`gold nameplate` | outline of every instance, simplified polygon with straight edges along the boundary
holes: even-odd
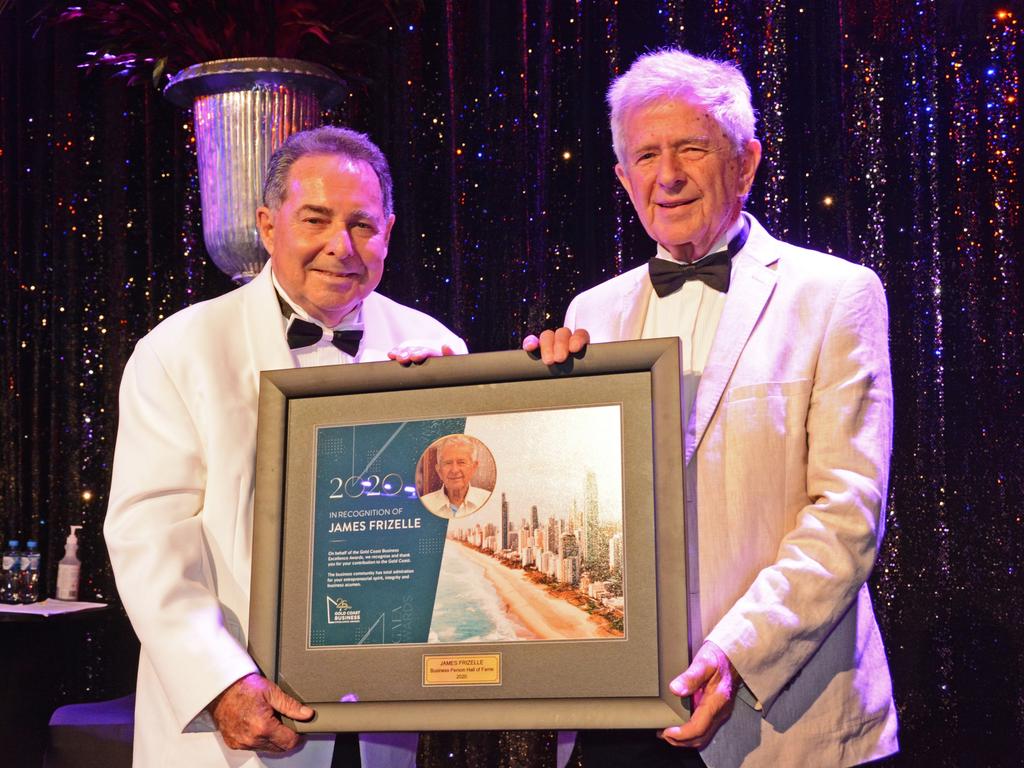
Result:
[[[423,686],[476,685],[501,685],[501,654],[484,654],[482,655],[423,655]]]

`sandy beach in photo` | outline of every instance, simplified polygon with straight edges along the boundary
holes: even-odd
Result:
[[[599,619],[594,619],[584,611],[561,599],[551,595],[541,586],[530,581],[522,571],[507,568],[491,556],[482,553],[470,546],[460,544],[460,553],[483,568],[485,577],[492,585],[515,622],[531,632],[521,639],[584,639],[618,637],[622,636],[605,627]]]

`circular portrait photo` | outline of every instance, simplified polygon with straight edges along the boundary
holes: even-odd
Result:
[[[445,519],[460,519],[468,517],[485,505],[490,498],[496,483],[496,466],[492,452],[479,440],[466,434],[452,434],[440,438],[429,445],[420,456],[416,470],[416,490],[421,502],[432,514]]]

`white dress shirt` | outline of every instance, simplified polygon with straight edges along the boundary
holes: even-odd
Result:
[[[448,519],[459,519],[467,517],[482,507],[490,498],[492,492],[486,489],[470,486],[461,505],[455,505],[449,499],[443,485],[439,489],[420,497],[421,501],[432,514]]]
[[[701,280],[687,280],[681,289],[665,297],[659,297],[656,292],[651,292],[641,335],[642,339],[661,338],[677,336],[682,340],[682,358],[684,402],[684,420],[690,419],[698,385],[716,332],[725,302],[726,294],[710,287]],[[722,250],[742,230],[742,213],[722,237],[713,246],[707,254]],[[671,261],[676,261],[662,245],[658,244],[657,257]]]
[[[352,357],[336,347],[331,341],[333,331],[352,330],[363,330],[362,303],[352,310],[333,328],[327,328],[320,322],[310,316],[306,311],[296,304],[280,284],[271,269],[272,281],[279,296],[289,305],[293,312],[292,317],[297,317],[325,328],[325,332],[321,340],[309,346],[290,350],[296,366],[301,368],[324,365],[332,365],[359,362],[359,355]],[[282,313],[282,326],[286,332],[293,318],[286,318]]]

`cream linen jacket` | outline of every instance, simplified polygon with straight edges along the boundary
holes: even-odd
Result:
[[[709,768],[847,767],[897,751],[897,723],[887,662],[866,584],[882,537],[892,430],[892,405],[886,303],[880,280],[869,270],[837,258],[781,243],[750,217],[751,231],[745,246],[733,259],[729,292],[685,432],[686,492],[690,512],[688,540],[697,543],[688,560],[692,652],[707,638],[724,650],[757,700],[756,707],[739,699],[731,716],[701,754]],[[593,343],[639,338],[652,287],[644,264],[579,295],[568,308],[566,326],[589,330]]]

